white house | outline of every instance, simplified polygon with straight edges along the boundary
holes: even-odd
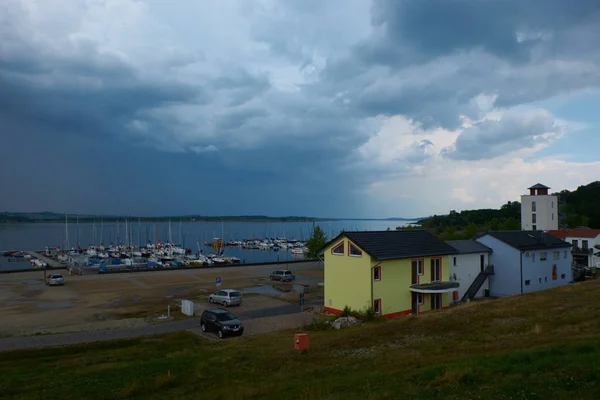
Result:
[[[492,250],[488,247],[474,240],[456,240],[445,242],[457,250],[457,254],[450,255],[450,281],[458,282],[460,285],[454,298],[455,301],[462,300],[469,289],[472,289],[467,297],[471,299],[479,297],[483,297],[489,292],[489,279],[481,279],[481,282],[476,282],[477,277],[484,272],[489,263],[490,257]],[[475,287],[471,288],[475,281],[475,285],[480,285],[480,288]]]
[[[559,201],[558,196],[548,194],[549,187],[539,183],[529,188],[529,195],[521,195],[521,230],[526,231],[532,230],[534,231],[539,230],[543,231],[550,230],[557,230],[559,227],[559,211],[558,213]]]
[[[600,268],[600,229],[582,228],[575,229],[555,230],[548,231],[548,233],[564,240],[573,246],[571,250],[572,252],[574,264],[578,266],[593,267]]]
[[[568,284],[572,279],[571,244],[542,231],[494,231],[474,239],[491,249],[490,264],[494,265],[494,274],[489,277],[490,296],[506,296],[546,289]]]

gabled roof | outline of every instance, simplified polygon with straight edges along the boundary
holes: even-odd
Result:
[[[550,187],[548,187],[542,184],[538,183],[529,188],[527,189],[550,189]]]
[[[344,236],[374,258],[378,260],[396,259],[418,257],[441,255],[456,254],[457,250],[426,230],[395,230],[393,231],[359,231],[343,232],[324,246],[319,252],[320,253]]]
[[[457,250],[457,253],[461,254],[484,253],[488,253],[492,252],[492,249],[474,240],[455,240],[451,241],[446,241],[446,243],[450,245]]]
[[[563,238],[579,237],[590,238],[597,238],[600,234],[600,229],[582,228],[578,228],[574,229],[554,230],[549,230],[548,233],[556,237]]]
[[[514,248],[521,250],[539,250],[555,248],[567,248],[572,246],[568,243],[561,239],[542,231],[493,231],[486,234],[489,235],[509,245]]]

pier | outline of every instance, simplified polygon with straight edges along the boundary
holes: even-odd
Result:
[[[24,253],[28,254],[35,258],[39,259],[47,264],[49,268],[66,268],[66,265],[64,265],[55,260],[52,259],[38,252],[32,251],[24,251]]]

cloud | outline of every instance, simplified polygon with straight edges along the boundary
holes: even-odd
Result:
[[[41,135],[51,138],[46,145],[74,153],[109,149],[125,170],[130,152],[141,151],[135,165],[140,182],[146,182],[142,172],[147,155],[183,164],[170,170],[172,176],[184,175],[181,170],[213,174],[216,194],[235,195],[237,187],[266,188],[253,198],[256,209],[267,209],[273,197],[304,214],[309,204],[322,215],[379,214],[386,199],[371,197],[374,191],[401,200],[393,214],[422,214],[443,207],[447,198],[457,202],[471,199],[473,205],[487,204],[473,184],[456,181],[450,171],[488,171],[527,158],[526,167],[538,172],[557,164],[558,160],[541,157],[539,152],[563,138],[569,116],[541,109],[535,102],[600,86],[600,51],[591,39],[600,35],[599,7],[595,1],[490,1],[468,0],[440,2],[435,1],[349,0],[280,2],[271,0],[206,3],[182,0],[177,6],[156,0],[79,0],[5,0],[0,20],[0,123],[7,127],[2,134],[22,145],[27,137],[33,147]],[[443,176],[444,196],[433,195],[438,177]],[[103,171],[103,185],[112,184],[116,176]],[[386,187],[388,181],[403,190],[395,191]],[[64,167],[47,162],[63,175]]]
[[[558,138],[562,132],[561,128],[556,124],[552,115],[544,110],[537,110],[532,112],[522,113],[510,111],[504,114],[498,120],[486,119],[474,125],[463,130],[458,136],[454,145],[443,150],[443,154],[454,159],[476,160],[496,157],[517,150],[534,147]]]

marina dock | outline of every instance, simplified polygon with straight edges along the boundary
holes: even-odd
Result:
[[[55,260],[52,259],[38,252],[32,251],[24,251],[24,253],[28,254],[35,258],[39,259],[47,264],[49,268],[66,268],[66,265],[64,265]]]

